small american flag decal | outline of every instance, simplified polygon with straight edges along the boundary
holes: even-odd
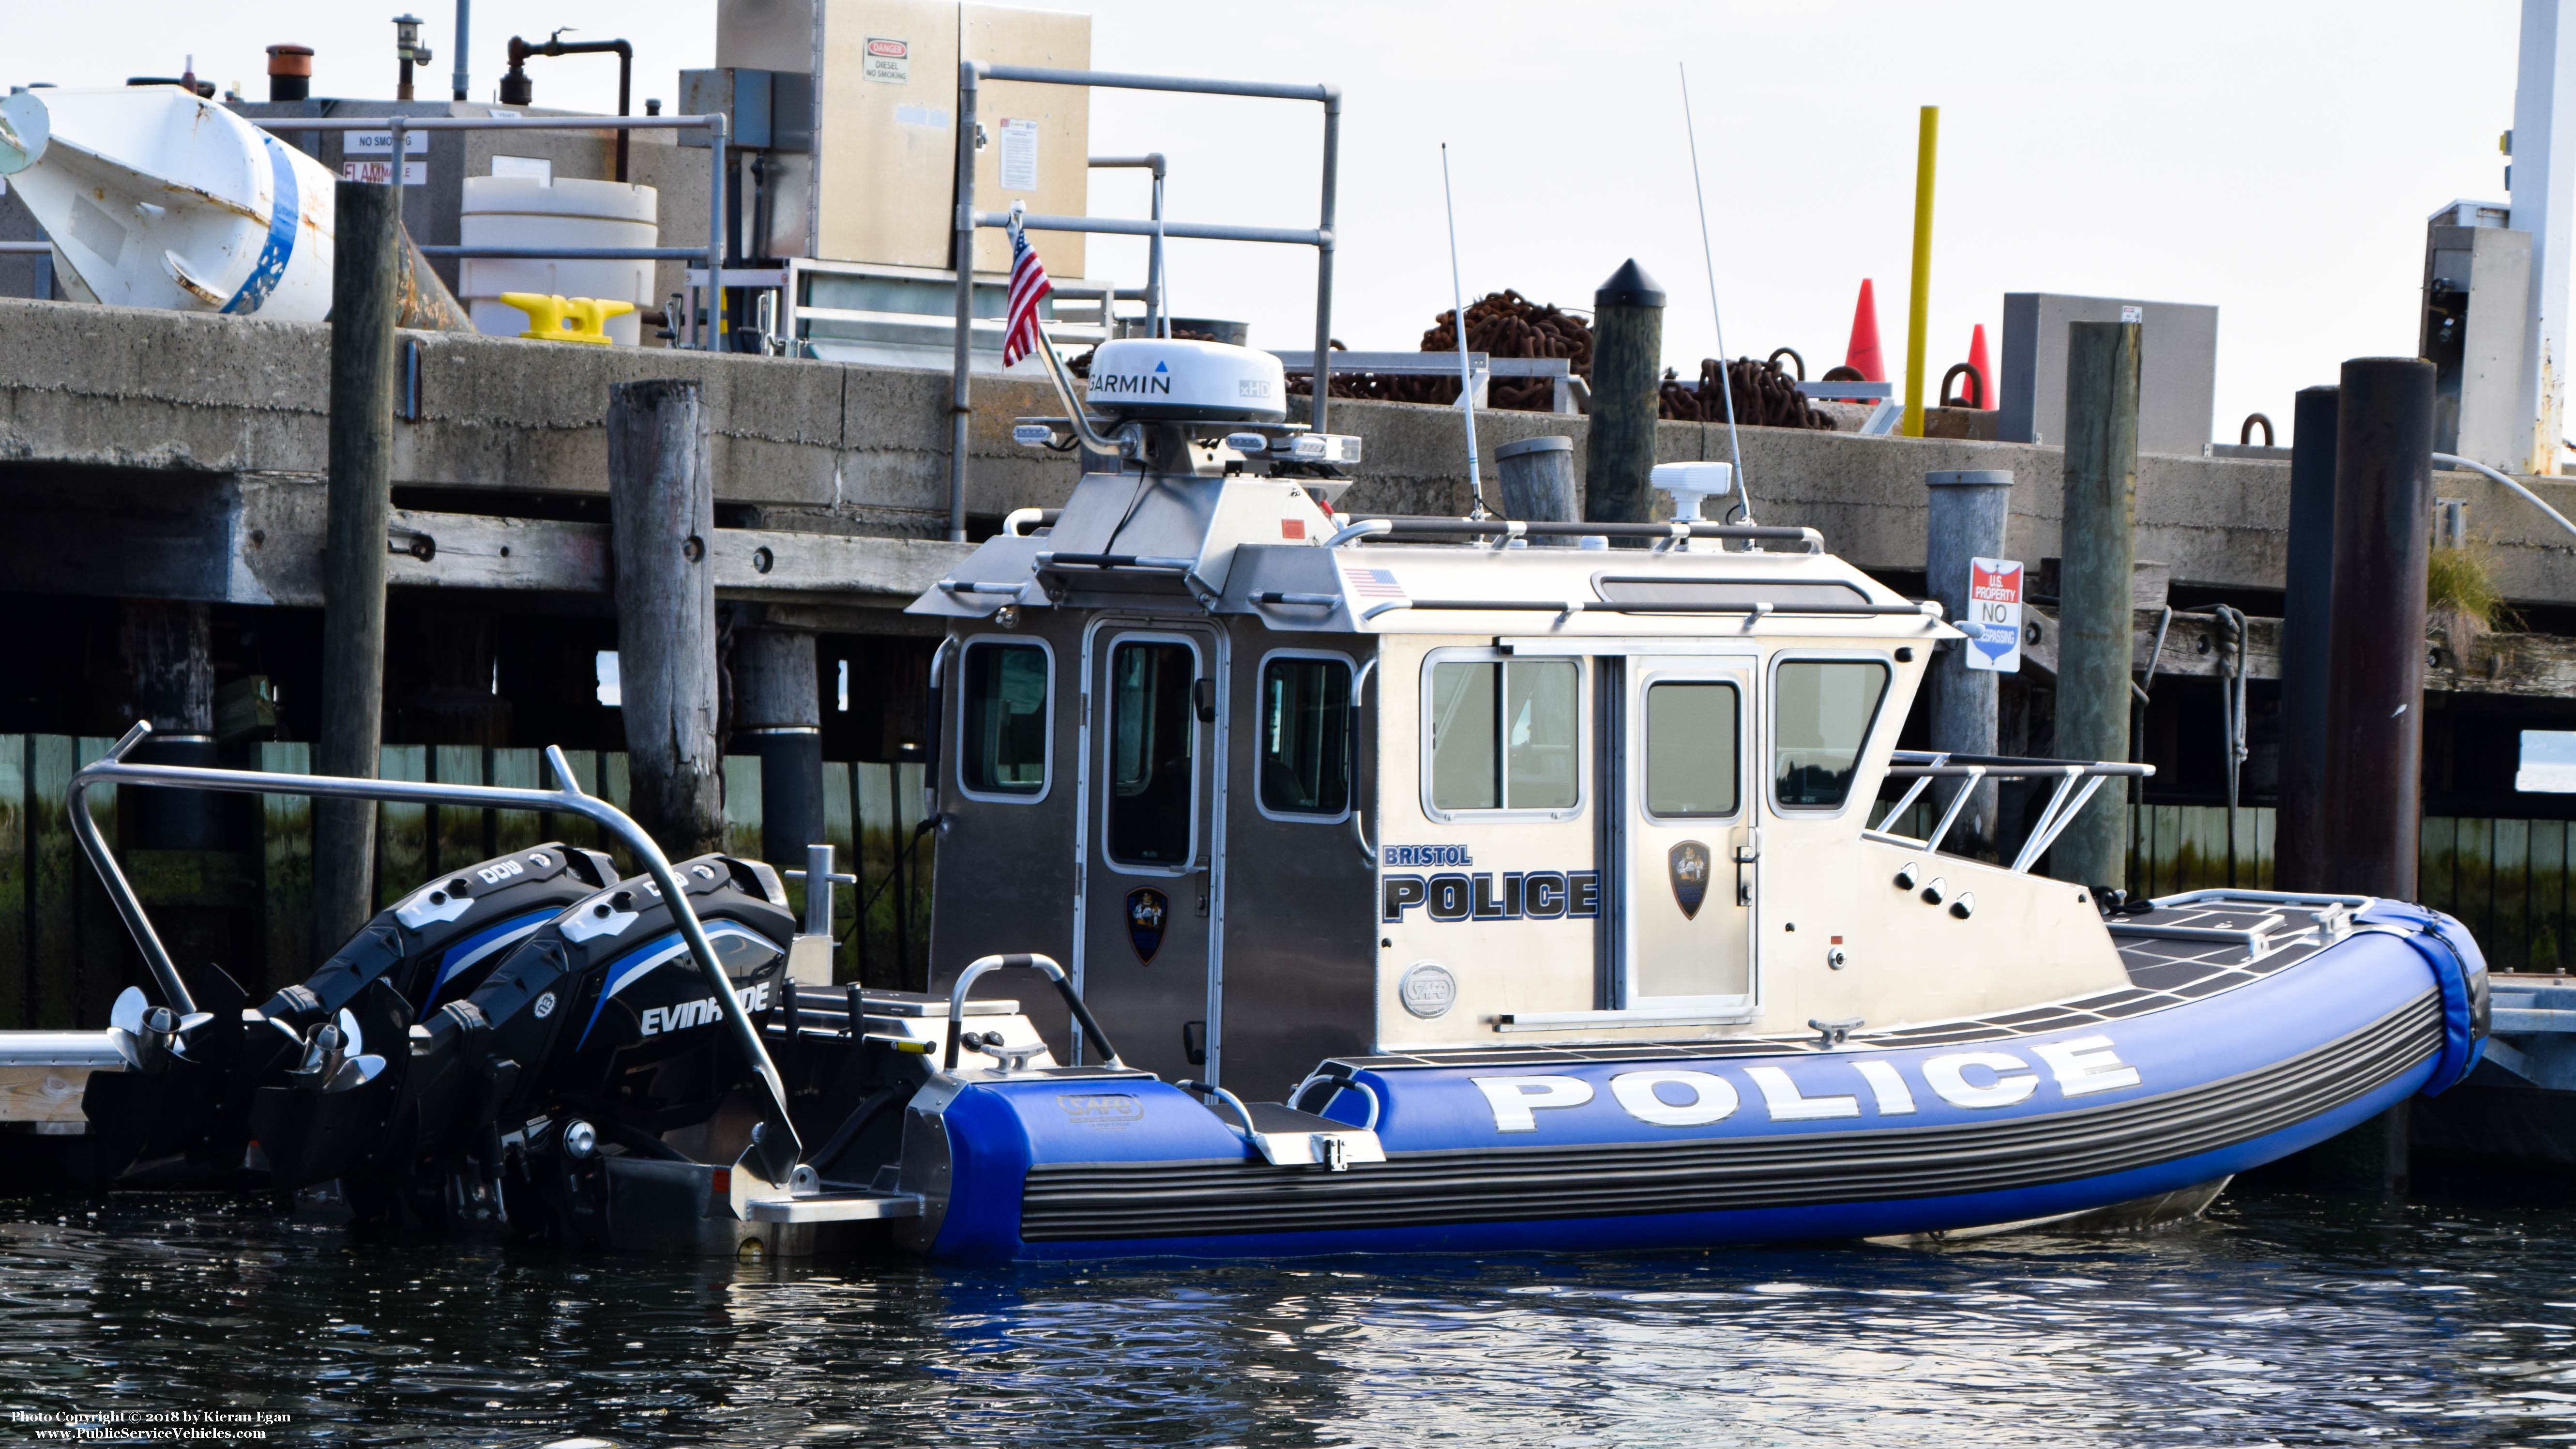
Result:
[[[1407,596],[1390,569],[1345,566],[1343,571],[1354,596],[1364,599],[1381,599],[1404,600]]]

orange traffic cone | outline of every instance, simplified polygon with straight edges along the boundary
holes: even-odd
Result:
[[[1875,310],[1873,285],[1871,279],[1864,279],[1860,287],[1853,325],[1844,365],[1858,372],[1865,382],[1886,382]]]
[[[1975,394],[1978,406],[1984,409],[1994,409],[1999,405],[1995,394],[1996,376],[1990,364],[1986,333],[1982,324],[1977,324],[1974,329],[1968,361],[1977,379]]]

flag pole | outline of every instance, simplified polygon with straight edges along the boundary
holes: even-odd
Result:
[[[1453,319],[1461,382],[1459,404],[1464,418],[1467,460],[1474,518],[1484,518],[1490,514],[1482,497],[1475,423],[1474,392],[1455,227],[1454,196],[1451,188],[1446,141],[1441,144],[1441,162],[1453,277]]]
[[[1708,227],[1704,188],[1689,95],[1686,63],[1679,64],[1686,133],[1689,143],[1707,279],[1718,348],[1719,382],[1725,402],[1736,502],[1730,518],[1740,515],[1746,525],[1754,523],[1740,452],[1734,403],[1713,266],[1713,248]],[[1748,540],[1748,550],[1759,546]]]

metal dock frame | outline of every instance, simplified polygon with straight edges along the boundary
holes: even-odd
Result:
[[[592,820],[633,853],[660,890],[695,962],[708,981],[733,1039],[771,1094],[765,1130],[755,1134],[752,1150],[769,1182],[785,1184],[803,1152],[788,1111],[784,1082],[730,983],[671,863],[651,836],[626,814],[580,789],[560,747],[548,745],[544,757],[559,787],[553,790],[381,780],[127,762],[125,757],[152,733],[149,722],[139,720],[104,756],[75,773],[66,802],[73,829],[161,989],[167,1005],[183,1016],[196,1012],[193,999],[88,809],[86,795],[97,784],[188,788],[232,793],[356,799],[463,807],[548,811]]]
[[[974,203],[978,97],[983,80],[1176,92],[1319,102],[1324,108],[1321,199],[1318,227],[1304,230],[1198,223],[1025,214],[1019,220],[1028,229],[1152,237],[1157,260],[1164,237],[1314,246],[1318,251],[1317,310],[1310,426],[1317,433],[1325,429],[1329,390],[1331,306],[1335,241],[1340,91],[1330,84],[1299,85],[1002,65],[966,59],[961,63],[958,101],[953,262],[956,286],[949,540],[965,542],[965,495],[971,416],[970,374],[972,347],[974,238],[978,226],[1007,226],[1010,212],[977,212]]]

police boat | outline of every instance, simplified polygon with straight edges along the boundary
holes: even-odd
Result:
[[[2207,1201],[2230,1175],[2305,1147],[2470,1071],[2486,1030],[2484,960],[2458,921],[2419,906],[2358,896],[2211,890],[2139,902],[2035,869],[2104,779],[2148,774],[2143,764],[1940,756],[1894,748],[1936,646],[1960,631],[1827,552],[1814,531],[1698,522],[1690,493],[1725,489],[1723,464],[1680,469],[1677,522],[1621,525],[1353,515],[1335,509],[1359,444],[1285,424],[1281,370],[1265,353],[1140,338],[1101,346],[1081,405],[1057,367],[1067,417],[1025,421],[1022,440],[1083,451],[1091,466],[1060,511],[1025,511],[911,608],[942,620],[934,951],[957,1003],[988,980],[1058,972],[1126,1055],[1094,1054],[1037,998],[1029,1014],[1067,1053],[1058,1064],[947,1053],[910,1100],[888,1186],[920,1197],[896,1240],[932,1256],[983,1259],[1509,1249],[1616,1249],[1931,1233]],[[2048,792],[2028,840],[2000,863],[1943,848],[1970,789],[2011,778]],[[1928,790],[1940,819],[1920,836],[1897,827]]]
[[[1353,515],[1336,509],[1360,443],[1287,423],[1277,361],[1222,344],[1127,338],[1100,347],[1083,396],[1044,347],[1066,414],[1020,424],[1022,442],[1082,452],[1087,467],[1062,510],[1024,509],[911,608],[946,625],[933,665],[934,993],[889,993],[829,982],[827,890],[798,925],[770,868],[717,856],[674,865],[549,751],[554,790],[447,786],[127,764],[132,735],[80,779],[545,810],[595,820],[643,869],[570,898],[446,998],[369,984],[338,1017],[297,1016],[296,1080],[259,1093],[281,1184],[335,1174],[352,1205],[388,1220],[665,1253],[879,1249],[961,1260],[1665,1247],[1959,1232],[2089,1216],[2191,1211],[2235,1173],[2305,1147],[2470,1071],[2486,1034],[2486,968],[2459,922],[2419,906],[2352,895],[2209,890],[2143,902],[2039,873],[2050,845],[2108,778],[2146,774],[2140,764],[1941,756],[1894,745],[1936,646],[1960,631],[1828,553],[1813,531],[1697,521],[1629,525]],[[2002,778],[2033,782],[2048,798],[2008,863],[1944,848],[1971,789]],[[164,992],[147,1025],[186,1055],[205,1025],[103,848],[92,853]],[[1899,827],[1926,798],[1939,818],[1918,836]]]

